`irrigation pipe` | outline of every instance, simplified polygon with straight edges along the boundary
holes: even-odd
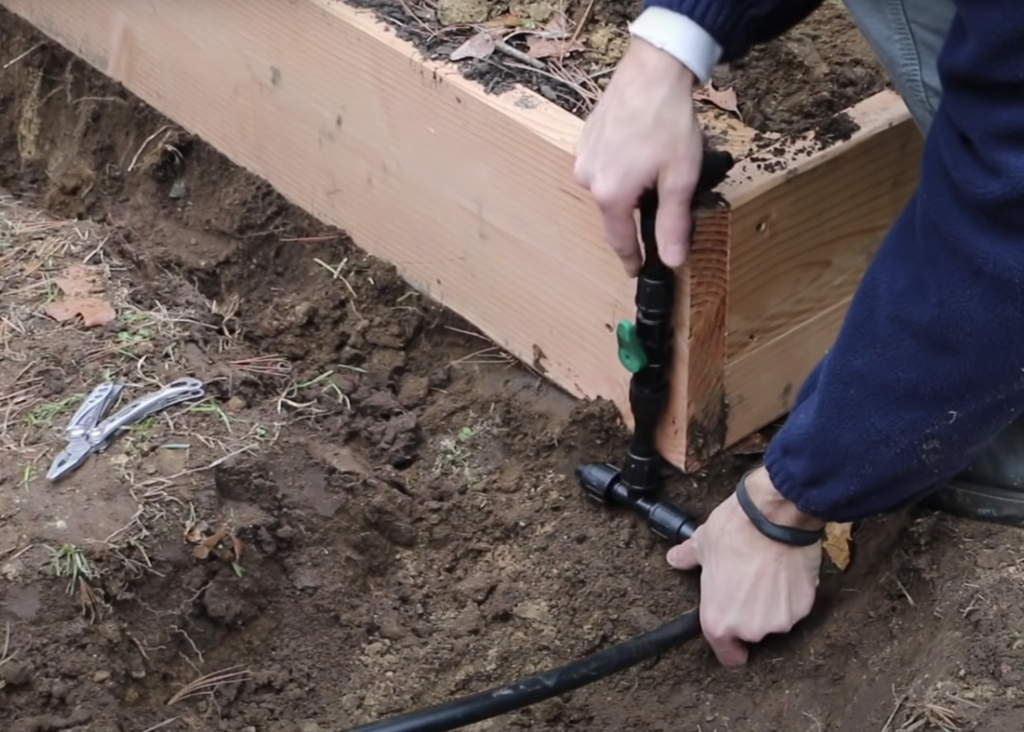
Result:
[[[446,732],[517,710],[571,691],[663,654],[700,635],[699,609],[695,609],[653,630],[563,666],[512,683],[435,706],[339,732]]]

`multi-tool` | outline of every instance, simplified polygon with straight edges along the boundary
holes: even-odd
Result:
[[[47,474],[47,480],[55,481],[68,474],[84,463],[89,456],[104,451],[110,445],[121,430],[173,405],[183,402],[201,399],[205,395],[203,382],[187,377],[173,381],[158,391],[141,397],[107,418],[102,418],[117,400],[124,388],[123,384],[105,383],[98,386],[89,394],[70,420],[65,433],[67,444],[54,460]]]

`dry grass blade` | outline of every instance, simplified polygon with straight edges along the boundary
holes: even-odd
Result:
[[[497,346],[493,346],[487,348],[481,349],[465,356],[451,361],[451,366],[466,365],[474,365],[491,364],[510,365],[516,362],[512,356]]]
[[[11,627],[9,622],[5,624],[6,628],[5,637],[2,649],[0,652],[0,667],[14,658],[15,654],[10,652]]]
[[[286,376],[292,372],[293,368],[291,363],[283,357],[278,355],[267,355],[231,361],[231,365],[240,370],[264,375],[277,376]]]
[[[198,695],[211,693],[221,686],[251,679],[251,673],[241,665],[228,668],[202,676],[187,684],[166,702],[166,706],[170,706],[181,701]]]
[[[177,716],[162,721],[141,731],[144,732],[155,732],[160,729],[164,728],[182,718]]]

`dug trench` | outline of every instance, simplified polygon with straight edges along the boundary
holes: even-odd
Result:
[[[609,405],[575,403],[454,317],[418,296],[389,268],[282,200],[273,191],[14,18],[0,12],[0,187],[1,298],[0,407],[4,415],[0,481],[0,727],[11,732],[278,731],[341,729],[500,684],[566,662],[659,625],[697,603],[696,579],[668,569],[663,547],[636,519],[588,503],[571,474],[579,460],[619,460],[628,438]],[[1024,581],[1019,532],[917,511],[859,524],[853,533],[853,561],[844,572],[827,562],[820,600],[811,618],[788,635],[761,643],[742,670],[721,669],[702,641],[563,697],[482,724],[478,729],[732,731],[1020,730],[1024,724]],[[105,377],[126,381],[133,396],[181,374],[203,379],[209,398],[138,425],[60,484],[42,475],[61,443],[61,429],[83,395]],[[666,491],[704,517],[758,457],[731,453],[697,475],[674,478]],[[69,295],[87,279],[91,307]],[[74,307],[95,326],[60,315]]]

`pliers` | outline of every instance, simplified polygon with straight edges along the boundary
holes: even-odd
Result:
[[[203,383],[197,379],[186,377],[175,380],[156,392],[141,397],[107,418],[102,418],[117,400],[124,389],[123,385],[107,382],[95,387],[71,418],[65,432],[67,443],[65,447],[54,459],[47,473],[47,480],[56,481],[79,467],[89,456],[107,449],[121,429],[177,403],[201,399],[205,393]]]

